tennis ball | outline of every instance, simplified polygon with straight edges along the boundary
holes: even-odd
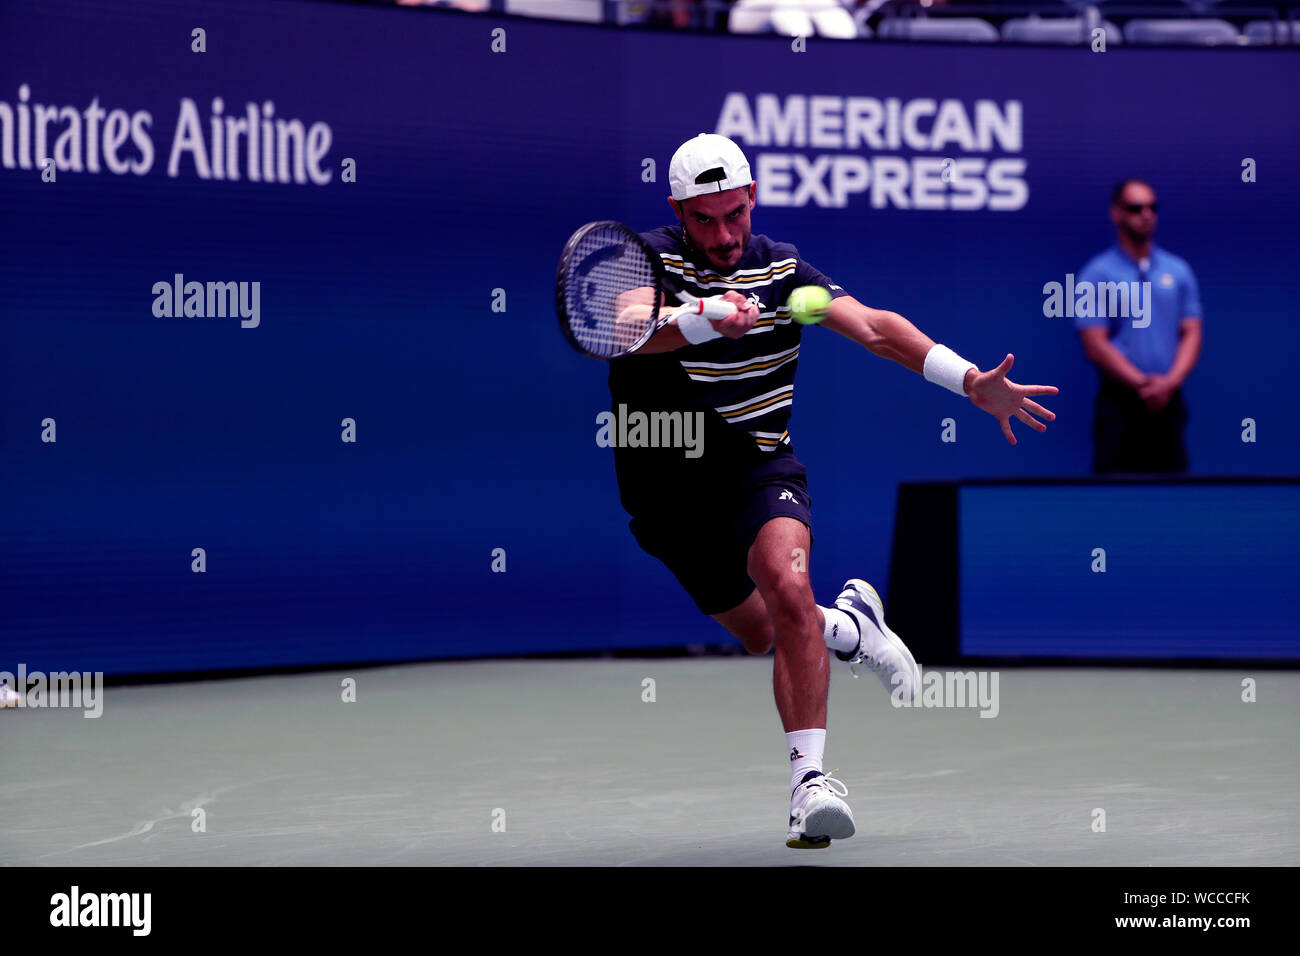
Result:
[[[800,324],[817,324],[826,318],[832,298],[828,290],[818,286],[804,286],[796,289],[789,296],[788,303],[793,319]]]

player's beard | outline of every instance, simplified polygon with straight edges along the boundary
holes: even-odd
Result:
[[[736,260],[736,264],[720,265],[708,251],[699,246],[684,228],[684,234],[689,245],[706,261],[710,268],[720,272],[730,271],[735,269],[748,246],[751,232],[747,231],[738,243],[740,254]]]
[[[735,262],[725,265],[721,265],[716,262],[711,260],[711,264],[718,270],[730,270],[736,268],[740,260],[743,256],[747,243],[747,238],[737,244],[739,251],[738,253],[733,252],[736,256]]]

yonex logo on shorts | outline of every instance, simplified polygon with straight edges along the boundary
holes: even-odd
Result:
[[[778,499],[780,501],[788,500],[797,503],[798,501],[794,494],[788,489],[784,489]]]

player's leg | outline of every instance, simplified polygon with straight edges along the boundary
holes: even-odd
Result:
[[[776,639],[776,633],[772,628],[772,619],[767,613],[767,605],[756,587],[745,600],[732,609],[721,614],[711,614],[707,616],[715,620],[735,636],[750,654],[765,654],[771,649]]]
[[[755,588],[742,603],[727,611],[709,615],[740,641],[749,653],[761,656],[771,650],[775,642],[775,633],[770,614],[761,592]],[[861,646],[859,635],[861,628],[857,618],[837,603],[835,607],[816,606],[824,642],[829,649],[836,652],[839,659],[849,661]]]
[[[811,534],[811,501],[804,468],[793,456],[775,457],[754,472],[744,490],[748,500],[739,522],[734,527],[735,540],[744,545],[747,566],[753,563],[756,547],[761,532],[771,538],[776,532],[768,526],[778,517],[788,522],[789,540],[773,539],[771,576],[778,581],[765,587],[751,572],[745,581],[758,585],[756,597],[751,593],[735,615],[714,616],[757,654],[766,649],[769,631],[756,623],[760,605],[774,623],[770,639],[775,642],[779,615],[774,615],[765,590],[781,594],[781,581],[797,583],[801,610],[814,616],[824,644],[858,676],[858,665],[875,672],[890,693],[899,685],[902,698],[909,699],[920,682],[919,669],[903,642],[884,625],[882,604],[871,585],[859,579],[849,579],[831,607],[823,607],[813,603],[809,578]]]
[[[823,615],[815,604],[807,570],[807,557],[811,542],[809,527],[795,517],[777,516],[763,524],[749,550],[748,572],[764,602],[774,631],[775,652],[773,686],[777,707],[783,723],[793,776],[787,846],[794,848],[823,848],[833,840],[852,836],[855,828],[849,806],[841,799],[848,790],[836,790],[822,769],[830,670],[823,638]]]
[[[787,732],[810,727],[825,728],[829,673],[821,616],[814,600],[805,557],[810,547],[809,528],[793,517],[775,517],[763,525],[749,551],[748,572],[763,600],[773,628],[775,645],[774,687],[777,707]]]
[[[711,615],[713,619],[741,641],[747,652],[758,655],[766,654],[773,646],[775,634],[769,613],[761,593],[756,588],[740,605],[725,612]]]

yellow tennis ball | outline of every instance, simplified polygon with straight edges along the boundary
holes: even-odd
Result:
[[[789,296],[788,303],[793,319],[800,324],[817,324],[826,318],[832,298],[828,290],[818,286],[804,286],[796,289]]]

